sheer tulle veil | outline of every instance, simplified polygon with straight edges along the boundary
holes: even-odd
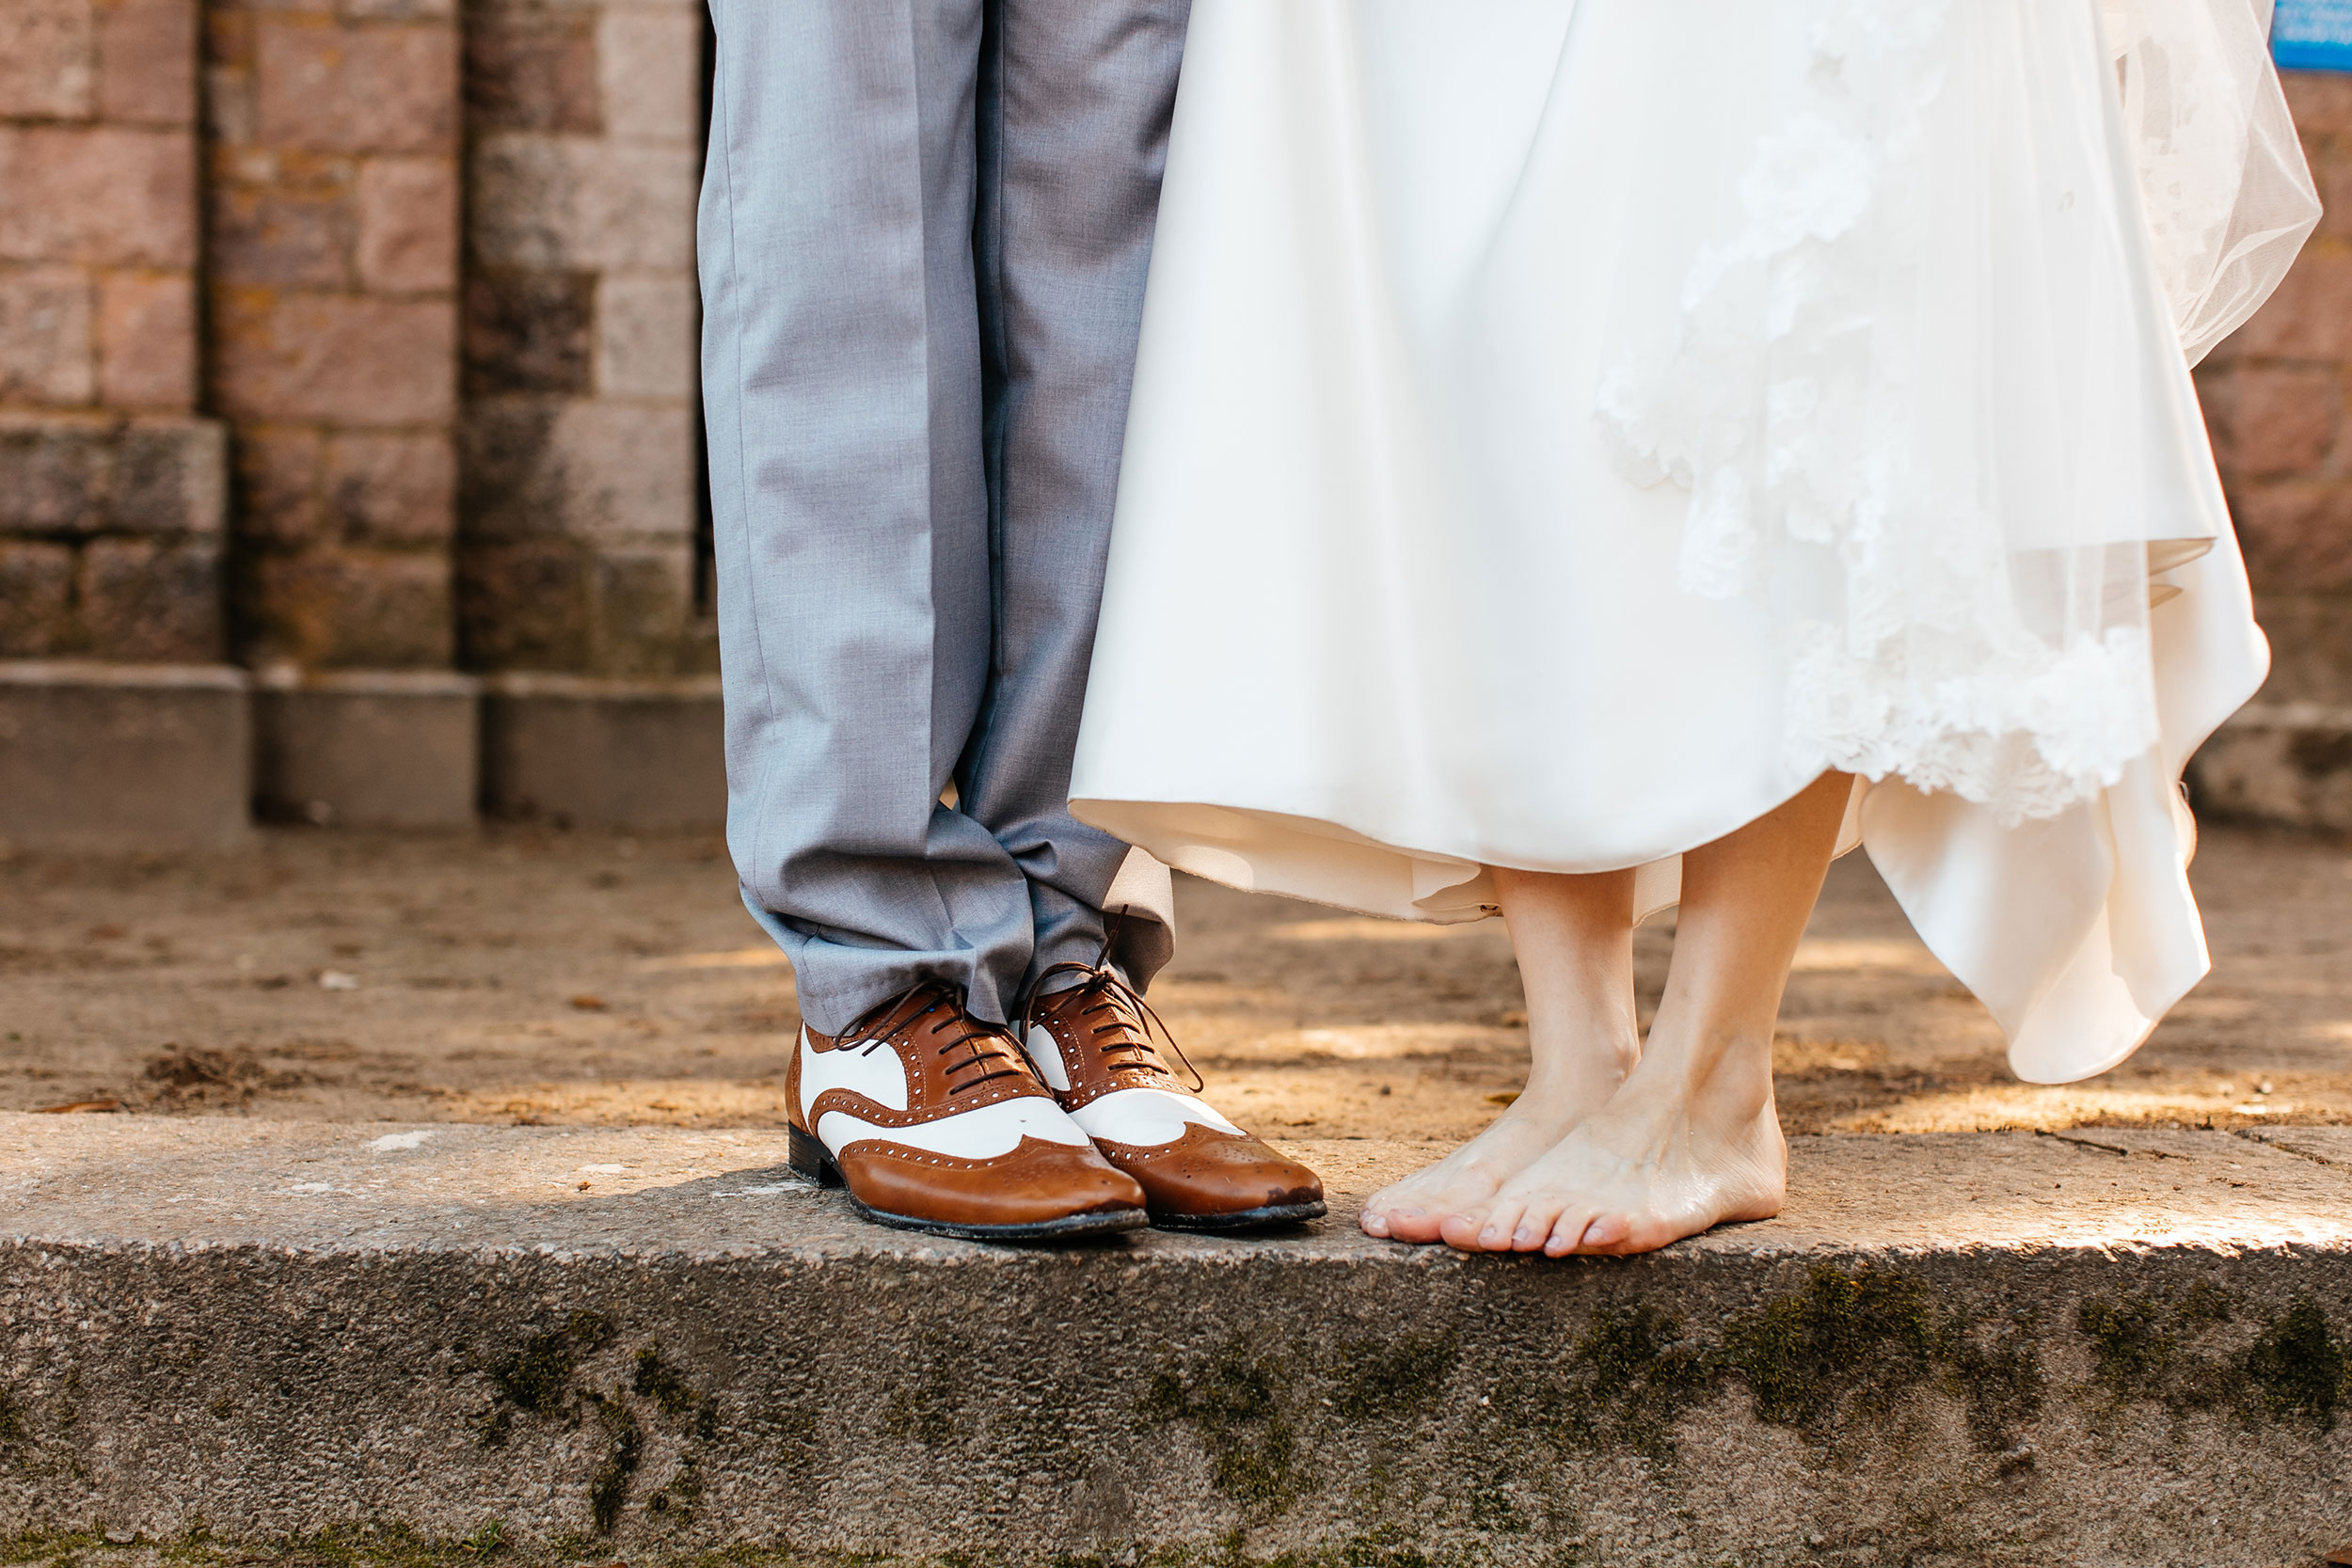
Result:
[[[2137,151],[2139,181],[2157,262],[2189,359],[2194,364],[2246,320],[2275,289],[2318,218],[2318,202],[2267,48],[2273,0],[2102,0],[2107,44],[2118,61],[2124,123]]]
[[[2271,0],[2102,0],[2098,8],[2019,0],[1767,0],[1755,17],[1763,69],[1716,127],[1745,169],[1685,277],[1625,278],[1616,349],[1597,410],[1629,476],[1690,489],[1681,576],[1685,591],[1767,605],[1791,651],[1787,742],[1794,767],[1843,768],[1991,806],[2006,822],[2048,817],[2099,796],[2158,740],[2149,612],[2175,590],[2165,575],[2202,553],[2228,524],[2208,465],[2183,465],[2180,431],[2200,418],[2182,378],[2149,360],[2173,344],[2199,358],[2270,294],[2317,219],[2318,205],[2265,45]],[[2065,119],[2014,85],[2106,60],[2121,91]],[[1976,421],[1919,418],[1958,392],[1985,415]]]

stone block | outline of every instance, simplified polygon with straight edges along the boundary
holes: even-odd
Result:
[[[452,157],[368,159],[358,173],[357,264],[359,280],[367,288],[383,293],[446,292],[456,287],[459,206],[455,162]]]
[[[347,160],[317,160],[301,168],[301,177],[290,178],[283,160],[240,158],[220,160],[209,197],[207,276],[214,284],[332,289],[347,288],[354,280],[351,258],[355,237],[353,175]],[[240,166],[262,161],[262,168]]]
[[[460,0],[340,0],[340,14],[347,20],[399,22],[447,21],[457,17]]]
[[[2352,236],[2352,214],[2341,210],[2341,203],[2352,194],[2352,158],[2329,143],[2307,136],[2304,144],[2308,163],[2323,204],[2323,216],[2315,236],[2323,242],[2343,240]]]
[[[594,389],[593,337],[596,316],[596,279],[595,274],[532,271],[475,271],[466,278],[464,294],[464,383],[468,398],[480,399],[508,393],[582,395]]]
[[[481,539],[516,539],[539,534],[691,538],[697,516],[692,417],[685,408],[653,408],[577,401],[553,404],[501,400],[476,405],[460,435],[465,513],[469,531]]]
[[[316,420],[360,428],[445,423],[454,411],[455,308],[451,303],[222,289],[214,294],[215,392],[221,408],[241,419]]]
[[[215,536],[224,529],[227,497],[226,430],[217,420],[182,417],[27,416],[0,416],[0,533],[113,532]]]
[[[225,667],[115,666],[45,661],[0,666],[0,837],[18,848],[65,852],[234,847],[248,836],[252,744],[248,695],[244,672]]]
[[[256,808],[262,816],[330,826],[414,829],[466,826],[476,817],[480,724],[477,684],[466,676],[437,673],[353,672],[258,683],[254,695]]]
[[[215,420],[159,416],[119,420],[114,480],[109,499],[108,526],[116,531],[216,536],[222,532],[226,520],[227,475],[227,427]]]
[[[469,21],[465,41],[465,107],[470,128],[478,134],[507,131],[594,135],[603,131],[594,13],[586,8],[551,11],[508,6],[485,6]]]
[[[590,666],[594,643],[594,572],[589,551],[577,543],[554,538],[492,545],[469,539],[459,553],[457,563],[459,638],[467,666],[479,669],[580,671]]]
[[[2352,708],[2352,594],[2265,592],[2256,594],[2256,614],[2271,644],[2273,663],[2260,699],[2266,705],[2310,704]]]
[[[2297,71],[2282,72],[2283,86],[2297,126],[2307,142],[2335,135],[2352,135],[2352,80],[2332,72]]]
[[[485,810],[495,815],[551,820],[573,826],[650,831],[717,828],[724,821],[726,797],[720,693],[715,680],[633,682],[511,674],[487,677],[484,705],[483,797]]]
[[[283,550],[310,544],[321,537],[320,477],[325,439],[313,426],[254,425],[240,431],[235,448],[239,534],[247,543],[268,550]]]
[[[151,124],[193,128],[197,119],[196,53],[199,20],[197,0],[102,0],[98,13],[99,111],[103,119],[116,123]]]
[[[674,8],[648,10],[608,5],[597,23],[596,48],[607,135],[619,143],[699,149],[702,134],[702,73],[703,17],[696,9]]]
[[[72,596],[74,568],[72,547],[61,544],[0,539],[0,659],[34,658],[51,655],[68,645],[73,631]]]
[[[112,425],[94,419],[27,417],[21,414],[0,418],[0,533],[49,534],[96,531],[104,527],[110,514],[117,447]]]
[[[2231,500],[2250,578],[2257,586],[2283,591],[2315,592],[2352,588],[2352,481],[2284,480],[2233,486]]]
[[[325,449],[323,501],[335,535],[345,543],[401,547],[436,546],[446,544],[454,531],[455,463],[449,438],[439,435],[342,435],[329,439]]]
[[[321,152],[453,153],[455,150],[458,103],[456,31],[449,25],[339,26],[325,19],[262,14],[255,19],[253,55],[257,139],[264,145]]]
[[[2320,467],[2333,449],[2344,416],[2344,395],[2340,373],[2333,369],[2280,369],[2238,365],[2219,374],[2201,377],[2201,391],[2217,462],[2232,478],[2309,475]]]
[[[559,270],[614,270],[681,274],[692,271],[699,155],[692,148],[649,149],[572,138],[499,134],[483,137],[475,148],[469,172],[469,242],[476,259],[488,267]]]
[[[121,662],[194,663],[216,660],[223,656],[223,584],[220,545],[215,540],[173,541],[108,535],[94,540],[83,547],[77,597],[84,647],[98,657]]]
[[[610,675],[666,675],[677,673],[680,644],[691,614],[692,552],[685,541],[653,547],[599,548],[594,556],[596,593],[595,649],[591,670]]]
[[[97,388],[92,358],[92,330],[89,278],[82,269],[68,267],[32,267],[0,270],[0,402],[56,405],[87,404]]]
[[[185,411],[194,405],[197,376],[197,332],[194,279],[183,274],[110,274],[100,275],[97,340],[100,400],[112,408]]]
[[[93,22],[90,0],[9,0],[0,7],[0,119],[81,119],[88,117],[93,103]]]
[[[2332,246],[2312,246],[2302,255],[2272,298],[2223,346],[2231,357],[2258,356],[2304,361],[2352,359],[2352,251]]]
[[[688,402],[694,397],[697,384],[699,295],[693,277],[606,277],[597,289],[596,390],[606,397]]]
[[[1248,1240],[1147,1231],[1086,1245],[993,1247],[871,1227],[842,1195],[792,1178],[780,1129],[340,1125],[239,1117],[0,1117],[0,1157],[18,1177],[0,1210],[0,1295],[11,1324],[15,1464],[0,1473],[0,1528],[64,1536],[87,1568],[134,1568],[187,1536],[239,1560],[297,1568],[326,1520],[367,1520],[356,1556],[466,1563],[488,1532],[515,1563],[746,1564],[1221,1564],[1228,1568],[2312,1568],[2344,1535],[2352,1461],[2341,1419],[2352,1297],[2352,1131],[1823,1135],[1791,1139],[1788,1212],[1630,1261],[1466,1256],[1373,1241],[1355,1230],[1362,1196],[1428,1158],[1422,1146],[1331,1140],[1283,1146],[1325,1172],[1329,1218]]]
[[[190,269],[197,260],[196,155],[191,133],[112,127],[0,126],[0,188],[9,195],[0,205],[0,260]]]
[[[2352,706],[2259,703],[2243,709],[2209,739],[2193,760],[2189,772],[2190,797],[2200,815],[2339,832],[2352,832]]]
[[[208,142],[220,149],[244,149],[253,146],[257,130],[254,88],[249,67],[209,61],[202,68],[201,113]],[[215,39],[236,34],[238,22],[250,20],[242,13],[213,9],[207,11],[207,33]]]
[[[240,610],[251,632],[255,662],[265,665],[281,660],[308,669],[447,669],[454,650],[451,569],[446,554],[318,547],[296,554],[259,556],[246,563],[239,590]]]

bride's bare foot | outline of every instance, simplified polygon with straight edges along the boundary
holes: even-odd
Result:
[[[1664,1061],[1638,1068],[1615,1099],[1499,1188],[1491,1201],[1460,1209],[1440,1223],[1442,1240],[1462,1250],[1622,1254],[1650,1251],[1727,1221],[1767,1218],[1778,1213],[1785,1196],[1787,1153],[1772,1104],[1768,1047],[1728,1051],[1703,1080],[1694,1083]]]
[[[1850,777],[1823,776],[1767,816],[1683,857],[1681,910],[1668,983],[1643,1055],[1618,1093],[1550,1150],[1502,1184],[1490,1201],[1464,1208],[1440,1222],[1441,1239],[1463,1250],[1629,1253],[1653,1250],[1726,1221],[1771,1217],[1785,1200],[1787,1151],[1773,1107],[1770,1044],[1788,969],[1823,878],[1852,788]]]
[[[1360,1228],[1373,1237],[1422,1243],[1438,1242],[1443,1219],[1491,1201],[1502,1186],[1560,1143],[1585,1117],[1607,1102],[1613,1081],[1581,1093],[1524,1094],[1482,1132],[1442,1159],[1375,1193],[1365,1203],[1359,1216]]]
[[[1632,974],[1632,876],[1623,872],[1579,875],[1536,874],[1495,868],[1493,875],[1525,983],[1530,1021],[1531,1072],[1526,1089],[1490,1126],[1452,1154],[1372,1196],[1360,1212],[1359,1226],[1374,1237],[1421,1243],[1436,1243],[1445,1217],[1491,1201],[1499,1190],[1612,1100],[1640,1054]]]

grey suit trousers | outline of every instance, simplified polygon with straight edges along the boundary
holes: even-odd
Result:
[[[725,705],[730,845],[747,905],[792,958],[804,1016],[828,1032],[922,978],[952,980],[981,1016],[1001,1022],[1045,966],[1098,956],[1108,905],[1132,910],[1111,958],[1140,985],[1171,953],[1166,874],[1067,813],[1068,784],[1099,605],[1160,174],[1189,0],[709,0],[719,40],[710,151],[698,218],[707,403]]]

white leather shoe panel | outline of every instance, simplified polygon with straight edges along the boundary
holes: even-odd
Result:
[[[1145,1147],[1172,1142],[1184,1135],[1187,1124],[1199,1124],[1236,1134],[1242,1131],[1203,1101],[1191,1096],[1155,1088],[1128,1088],[1107,1093],[1079,1108],[1071,1117],[1090,1137],[1131,1146]]]
[[[932,1121],[906,1127],[882,1127],[843,1111],[827,1112],[816,1124],[816,1134],[835,1155],[853,1143],[872,1139],[946,1157],[968,1160],[988,1160],[1010,1153],[1025,1136],[1072,1147],[1087,1147],[1089,1137],[1057,1105],[1041,1096],[1031,1095],[996,1102]]]
[[[1058,1092],[1066,1092],[1072,1085],[1058,1045],[1049,1031],[1043,1025],[1031,1025],[1024,1043],[1027,1054],[1040,1076],[1048,1086]]]
[[[819,1095],[835,1088],[860,1095],[893,1111],[905,1111],[911,1099],[907,1069],[896,1052],[885,1044],[868,1049],[861,1042],[820,1053],[810,1049],[805,1026],[801,1034],[801,1113],[804,1122]]]

